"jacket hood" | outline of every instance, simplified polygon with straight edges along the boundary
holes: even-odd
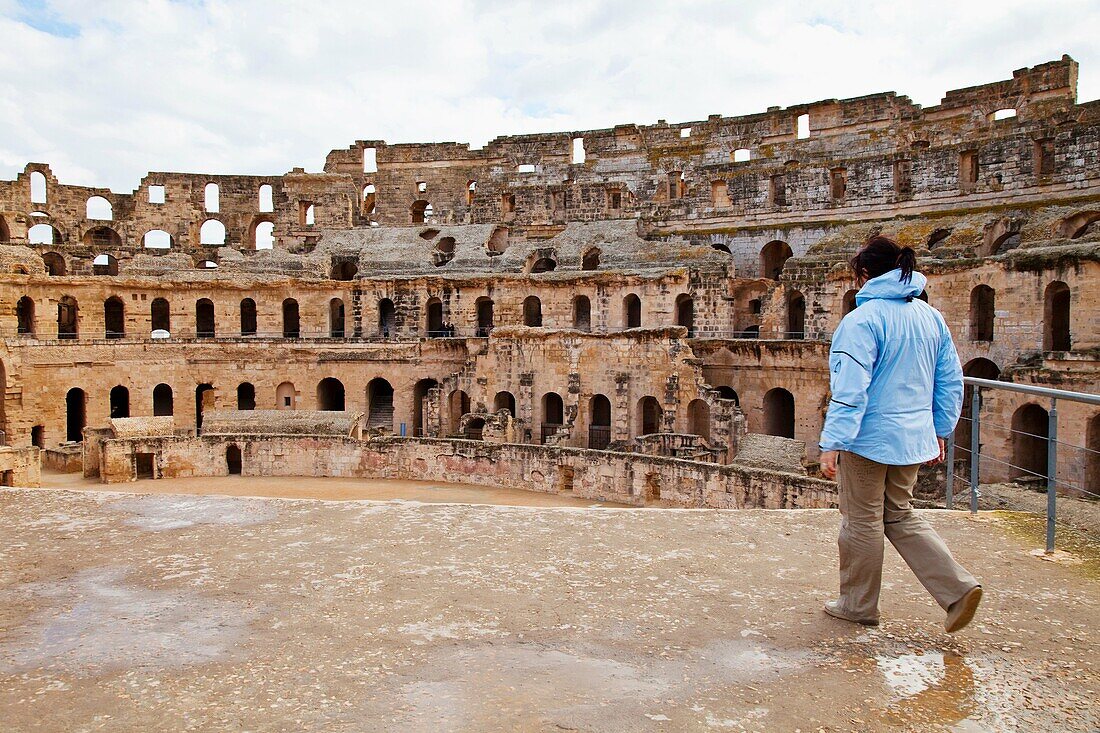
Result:
[[[859,305],[871,299],[900,299],[913,298],[920,294],[926,287],[927,279],[923,274],[914,271],[910,282],[906,283],[901,281],[901,269],[898,268],[867,281],[856,295],[856,303]]]

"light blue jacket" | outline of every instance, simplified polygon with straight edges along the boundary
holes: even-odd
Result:
[[[844,317],[834,335],[829,356],[831,397],[820,441],[821,450],[847,450],[877,462],[892,465],[911,465],[938,457],[937,436],[946,438],[954,429],[961,413],[963,386],[960,361],[946,323],[939,312],[915,296],[924,290],[927,280],[922,274],[914,272],[910,283],[901,282],[900,268],[869,280],[856,295],[857,308]]]

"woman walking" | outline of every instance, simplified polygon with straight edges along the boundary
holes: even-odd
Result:
[[[983,592],[976,579],[954,560],[945,544],[926,521],[912,512],[911,501],[919,466],[943,461],[945,442],[960,417],[963,387],[960,363],[951,335],[940,313],[918,298],[928,281],[916,269],[915,251],[876,235],[850,261],[861,289],[856,296],[857,308],[844,317],[833,338],[829,359],[831,398],[820,442],[822,471],[829,479],[839,475],[839,503],[842,519],[839,537],[840,597],[824,606],[830,616],[865,625],[877,625],[885,536],[947,614],[945,628],[949,633],[961,630],[973,619]]]

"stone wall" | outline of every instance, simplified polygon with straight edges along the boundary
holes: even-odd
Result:
[[[24,448],[0,447],[0,486],[36,487],[40,485],[41,451],[37,448]]]

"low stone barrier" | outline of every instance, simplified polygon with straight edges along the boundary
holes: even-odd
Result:
[[[112,483],[134,480],[142,469],[153,477],[224,476],[230,471],[229,454],[240,450],[240,473],[247,476],[355,477],[437,481],[549,492],[640,506],[656,501],[682,507],[744,508],[807,508],[836,506],[836,484],[807,476],[755,468],[628,453],[522,444],[493,444],[469,440],[389,437],[364,440],[332,436],[238,436],[221,435],[196,437],[176,436],[103,439],[99,464],[103,482]]]

